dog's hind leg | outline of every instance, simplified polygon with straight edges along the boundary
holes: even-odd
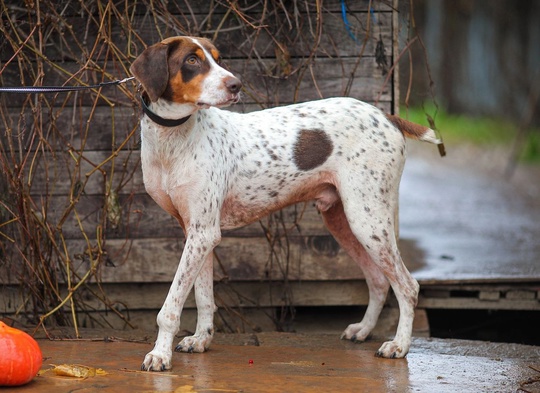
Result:
[[[357,239],[352,232],[344,212],[342,202],[338,201],[329,209],[322,212],[323,219],[326,226],[340,245],[361,268],[364,274],[369,291],[369,300],[367,309],[361,322],[349,325],[342,334],[341,339],[349,339],[353,341],[364,341],[372,331],[376,324],[386,299],[390,284],[380,269],[373,261],[362,245]]]
[[[206,258],[205,262],[198,275],[194,285],[195,298],[197,307],[197,323],[195,335],[183,338],[180,343],[176,346],[175,351],[180,352],[194,352],[201,353],[207,350],[211,343],[214,331],[213,323],[214,313],[216,308],[214,303],[213,282],[213,252]]]
[[[394,214],[396,202],[391,198],[386,198],[382,195],[375,195],[371,198],[367,197],[362,200],[362,208],[356,205],[344,203],[344,210],[351,229],[357,239],[361,243],[373,262],[385,276],[393,290],[399,305],[400,315],[397,331],[394,339],[383,344],[375,355],[387,358],[401,358],[406,356],[410,347],[414,314],[414,309],[417,303],[419,288],[417,281],[413,278],[405,266],[398,250],[394,227]],[[356,195],[359,189],[349,189],[346,195]],[[364,182],[363,186],[368,190],[375,188],[367,186]]]

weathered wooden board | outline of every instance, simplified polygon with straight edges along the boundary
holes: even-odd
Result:
[[[15,152],[35,150],[37,145],[37,141],[30,142],[35,135],[42,140],[47,146],[46,150],[54,150],[65,151],[69,145],[77,150],[94,151],[108,151],[120,149],[140,149],[139,114],[140,110],[138,102],[135,107],[119,106],[112,108],[105,106],[94,108],[83,106],[76,107],[43,109],[42,114],[45,120],[43,129],[33,124],[33,116],[30,109],[22,113],[14,110],[9,113],[11,124],[11,129],[16,129],[19,123],[24,124],[20,132],[11,133]],[[247,99],[225,109],[234,112],[250,112],[263,109],[259,105],[247,103]],[[391,113],[391,101],[379,101],[376,106],[386,113]],[[367,102],[373,105],[373,102]]]
[[[79,193],[83,195],[99,195],[104,196],[108,186],[115,190],[121,188],[124,194],[135,193],[144,193],[144,188],[140,166],[140,151],[134,150],[132,151],[121,151],[114,157],[110,151],[73,151],[69,154],[61,153],[37,153],[36,165],[31,172],[22,174],[23,181],[30,186],[30,194],[35,195],[75,195]]]
[[[287,320],[278,327],[275,320],[279,320],[279,307],[250,307],[248,308],[219,308],[214,315],[214,325],[216,332],[227,333],[250,333],[269,332],[279,330],[311,334],[315,331],[326,334],[331,333],[338,337],[347,326],[360,320],[364,312],[363,307],[353,308],[348,315],[341,315],[336,320],[336,313],[331,311],[324,311],[317,307],[313,310],[303,307],[300,313],[296,310],[294,321]],[[118,334],[123,338],[130,334],[128,325],[115,314],[103,311],[97,311],[79,315],[79,324],[83,327],[93,327],[98,328],[104,326],[114,329],[128,331]],[[151,333],[150,339],[157,333],[156,317],[160,309],[151,309],[147,310],[130,310],[127,316],[130,324],[137,329]],[[399,320],[399,309],[395,307],[385,307],[382,311],[377,324],[372,333],[375,337],[393,337],[396,331]],[[413,337],[429,337],[429,323],[426,311],[422,309],[415,309],[415,316],[413,326]],[[197,313],[194,308],[183,309],[179,336],[190,335],[196,331]],[[246,342],[253,342],[246,338]]]
[[[288,238],[288,247],[274,247],[272,252],[268,241],[261,237],[253,237],[248,239],[235,237],[224,237],[215,251],[219,261],[214,264],[215,279],[227,278],[232,281],[254,280],[258,281],[279,280],[339,280],[362,279],[363,275],[360,269],[339,246],[331,235],[313,237],[309,236]],[[181,257],[184,240],[180,235],[175,237],[148,239],[109,239],[100,247],[106,254],[103,263],[98,268],[98,276],[105,283],[118,282],[171,282]],[[76,239],[66,241],[67,250],[72,260],[71,270],[82,277],[91,267],[88,249],[96,250],[97,242],[90,233],[89,241]],[[0,267],[4,283],[13,283],[21,266],[14,264]]]
[[[393,7],[391,1],[385,0],[347,0],[345,3],[347,11],[352,12],[367,12],[370,8],[375,11],[392,11]],[[166,4],[167,10],[173,13],[187,10],[185,3],[189,3],[190,12],[199,13],[207,12],[209,6],[208,2],[195,2],[188,0],[181,0],[177,2],[171,2]],[[240,10],[247,15],[260,13],[263,7],[269,7],[268,3],[259,1],[247,0],[239,0],[237,4]],[[342,3],[341,0],[324,0],[322,7],[323,11],[341,12]],[[307,1],[297,2],[296,5],[300,11],[304,11],[308,6],[311,10],[315,9],[318,0],[305,0]],[[291,12],[295,10],[292,2],[282,2],[279,6],[286,7]],[[144,14],[145,10],[140,7],[135,11],[139,14]],[[118,9],[122,9],[122,4],[120,4]]]
[[[286,104],[294,102],[300,102],[327,97],[343,95],[349,78],[356,66],[357,59],[334,59],[314,60],[312,69],[314,77],[305,76],[300,82],[298,88],[299,92],[295,100],[294,78],[290,81],[276,78],[273,74],[268,74],[267,70],[271,70],[272,63],[263,61],[265,67],[261,70],[251,66],[249,62],[244,61],[240,62],[230,61],[230,69],[240,75],[248,90],[256,94],[254,102],[272,102],[276,104]],[[374,58],[360,58],[358,68],[362,72],[357,72],[350,90],[349,95],[362,100],[367,101],[377,98],[378,92],[382,90],[380,99],[384,101],[391,101],[391,85],[384,86],[385,77],[377,67]]]
[[[103,106],[95,108],[78,105],[66,107],[43,108],[41,112],[43,120],[42,126],[34,123],[32,110],[28,106],[22,113],[18,110],[12,110],[8,115],[11,130],[14,130],[10,134],[1,136],[6,139],[11,137],[15,152],[36,150],[40,140],[45,146],[43,150],[65,152],[59,154],[65,154],[69,146],[76,150],[97,151],[109,151],[120,149],[140,149],[139,115],[140,110],[138,103],[132,107],[124,106],[107,107]]]
[[[344,57],[374,56],[377,43],[379,39],[387,49],[387,55],[391,55],[392,37],[391,13],[377,13],[378,23],[375,27],[372,21],[367,21],[372,17],[367,13],[351,13],[349,17],[351,33],[355,36],[356,40],[349,36],[342,18],[341,12],[326,12],[322,14],[324,26],[320,40],[314,54],[317,58],[336,57],[346,58]],[[238,31],[233,30],[229,32],[220,32],[214,39],[217,46],[225,58],[233,57],[240,51],[249,55],[256,45],[258,55],[262,58],[273,57],[281,50],[272,39],[265,30],[253,36],[245,32],[241,35]],[[316,15],[305,16],[305,14],[299,18],[301,22],[301,31],[292,28],[283,35],[280,44],[292,58],[299,57],[306,57],[311,55],[312,47],[317,38],[313,30],[316,25]],[[302,36],[307,44],[303,46],[293,45],[293,41],[298,40]],[[371,22],[369,28],[367,22]]]
[[[376,99],[381,91],[379,99],[383,101],[391,101],[392,95],[392,83],[384,85],[386,77],[377,67],[374,57],[364,57],[359,59],[353,58],[341,59],[337,58],[315,59],[311,61],[310,73],[297,73],[286,78],[280,76],[275,70],[276,60],[268,59],[257,60],[235,59],[226,61],[228,68],[240,77],[246,87],[247,93],[242,95],[242,101],[247,104],[258,103],[271,103],[275,106],[334,96],[343,96],[351,74],[355,71],[352,85],[349,92],[349,96],[368,101]],[[128,96],[120,91],[118,87],[108,87],[101,90],[101,94],[113,103],[130,107],[133,103]],[[97,94],[88,90],[88,92],[58,96],[59,105],[66,99],[72,97],[77,106],[92,106]],[[48,65],[45,67],[45,75],[43,85],[55,86],[64,84],[67,76]],[[9,67],[3,72],[4,84],[17,86],[21,84],[18,68]],[[11,95],[7,101],[4,94],[0,98],[5,100],[6,107],[19,107],[27,100],[32,99],[25,95]],[[65,70],[70,73],[74,73],[79,70],[79,66],[73,62],[64,65]],[[100,78],[89,75],[90,83],[97,83],[102,82]],[[136,82],[129,82],[128,88],[132,88],[132,96],[135,96]],[[293,66],[300,66],[304,60],[294,59],[290,61]],[[110,105],[105,99],[99,99],[98,105]],[[126,75],[115,74],[113,70],[108,70],[114,75],[121,79]],[[72,100],[67,100],[71,104],[66,106],[73,106]]]
[[[214,267],[215,280],[246,281],[252,280],[264,282],[285,280],[285,275],[290,281],[299,280],[307,281],[320,280],[358,280],[364,277],[360,267],[351,259],[329,233],[313,235],[292,236],[273,247],[266,237],[244,237],[224,236],[220,244],[215,250],[216,257]],[[103,263],[97,266],[98,276],[104,283],[153,282],[171,282],[181,257],[184,241],[181,231],[177,229],[167,237],[143,238],[108,239],[100,245],[104,253]],[[79,239],[66,239],[67,250],[72,262],[72,271],[82,276],[90,269],[89,248],[95,253],[97,249],[97,241],[92,233],[88,233],[88,241]],[[8,265],[0,266],[0,273],[5,283],[15,283],[20,265]],[[417,259],[408,257],[407,242],[401,242],[400,246],[404,252],[405,263],[412,272],[419,267]]]
[[[265,238],[256,237],[248,239],[225,237],[215,251],[221,263],[216,263],[214,268],[216,278],[225,277],[232,281],[251,280],[281,280],[285,278],[283,273],[288,262],[287,272],[289,280],[359,279],[363,278],[361,270],[337,244],[331,236],[318,236],[313,242],[309,237],[289,239],[289,249],[276,249],[277,258],[270,260],[270,246]],[[104,246],[111,263],[99,269],[102,282],[171,282],[179,262],[183,245],[182,238],[170,238],[121,240],[115,239],[108,240]],[[83,254],[88,247],[83,240],[74,240],[67,243],[71,255]],[[79,271],[86,271],[90,266],[86,260],[80,263]],[[287,263],[287,252],[290,258]]]
[[[296,306],[359,305],[367,305],[368,299],[368,290],[364,280],[340,281],[295,281],[285,284],[281,282],[270,282],[262,284],[258,282],[216,282],[214,288],[217,307],[236,307],[243,308],[266,307],[279,307],[287,304],[282,297],[285,293],[293,300]],[[112,304],[117,304],[119,310],[157,310],[161,307],[169,289],[169,283],[106,283],[101,286]],[[7,313],[15,313],[21,302],[19,287],[6,285],[0,291],[3,302],[0,306]],[[81,295],[87,299],[86,304],[92,309],[98,310],[103,309],[103,305],[100,301],[93,297],[88,289],[83,289]],[[183,308],[196,308],[195,298],[191,292]],[[89,285],[93,292],[100,293],[99,288],[95,285]],[[64,297],[66,292],[64,287],[61,292]],[[70,309],[68,304],[66,310]]]
[[[510,283],[490,282],[487,280],[480,284],[476,285],[472,284],[452,285],[424,285],[419,298],[419,307],[429,308],[452,309],[488,309],[511,310],[540,310],[540,292],[536,283]]]
[[[74,239],[81,238],[81,230],[90,235],[96,233],[96,225],[101,225],[106,231],[106,236],[110,239],[171,237],[171,235],[182,235],[179,224],[175,219],[162,209],[146,194],[129,195],[121,194],[118,201],[121,208],[121,220],[116,228],[108,227],[103,221],[105,197],[101,195],[82,196],[76,206],[77,218],[73,212],[69,214],[62,227],[63,236],[67,239]],[[277,226],[286,225],[288,236],[326,236],[327,232],[322,225],[321,217],[313,203],[303,203],[285,208],[279,216],[280,222],[273,216],[239,229],[224,231],[224,235],[230,237],[265,237],[263,226],[269,230],[274,230]],[[47,219],[52,226],[56,226],[69,207],[69,196],[52,196],[47,199],[50,207],[47,211]],[[41,205],[37,210],[42,211]]]
[[[218,310],[215,321],[217,330],[221,330],[220,319],[235,315],[243,317],[246,323],[268,330],[275,330],[271,318],[256,317],[258,313],[272,315],[276,308],[287,305],[285,296],[297,306],[365,306],[368,302],[368,290],[365,281],[319,281],[291,282],[285,285],[281,282],[264,283],[256,282],[215,283],[215,299]],[[115,308],[126,316],[132,324],[140,328],[154,330],[156,316],[168,292],[169,283],[145,283],[131,284],[113,283],[115,284],[102,284],[102,288]],[[117,328],[126,328],[120,318],[104,308],[103,304],[93,297],[87,289],[83,289],[80,295],[86,298],[87,310],[96,310],[91,315],[99,320],[105,318]],[[8,315],[19,311],[23,300],[18,286],[5,286],[0,289],[1,309]],[[182,315],[182,329],[194,330],[196,322],[195,300],[192,291],[185,304]],[[87,321],[80,326],[90,326],[90,322],[83,313],[78,313],[81,322]],[[360,313],[351,317],[351,321],[360,317]],[[70,313],[69,302],[65,308],[65,312]],[[92,290],[100,292],[95,285],[91,285]],[[65,297],[65,288],[62,292]],[[229,312],[233,308],[235,312]]]
[[[287,242],[282,238],[283,247],[275,246],[272,254],[269,242],[265,236],[256,236],[257,224],[240,229],[245,236],[239,236],[225,234],[221,244],[216,250],[214,269],[216,280],[241,281],[258,281],[260,286],[284,280],[283,272],[287,270],[288,280],[314,281],[319,280],[356,280],[364,278],[360,269],[346,254],[322,226],[316,227],[316,217],[312,217],[313,221],[312,234],[298,234],[293,231]],[[174,228],[168,233],[155,238],[140,238],[137,231],[122,239],[109,238],[100,246],[105,253],[102,264],[97,267],[98,275],[104,283],[155,282],[169,283],[173,277],[180,259],[185,238],[179,228]],[[71,269],[82,276],[90,269],[89,248],[96,252],[98,243],[95,237],[95,231],[87,232],[88,242],[78,239],[67,239],[66,246],[73,265]],[[401,238],[400,249],[407,267],[412,272],[422,267],[415,255],[414,244]],[[8,263],[0,266],[0,276],[5,284],[17,282],[18,272],[22,265]],[[8,261],[20,260],[16,252],[11,253],[7,247],[5,257]],[[314,208],[306,213],[306,217],[317,215]],[[273,237],[280,235],[270,232]],[[63,244],[59,244],[60,249],[64,248]]]
[[[524,299],[520,300],[510,299],[499,299],[491,301],[478,298],[447,298],[443,299],[439,298],[426,298],[421,296],[418,301],[418,307],[430,309],[463,309],[496,310],[533,310],[540,311],[540,302],[536,299]]]
[[[171,18],[154,18],[146,14],[147,10],[137,14],[130,10],[128,15],[121,13],[122,21],[117,18],[101,21],[93,20],[92,23],[81,23],[81,13],[66,13],[61,35],[53,28],[47,36],[49,44],[44,46],[43,56],[52,61],[63,62],[71,58],[77,58],[76,54],[65,51],[70,47],[76,47],[75,42],[84,37],[87,47],[107,45],[103,40],[99,27],[109,29],[115,38],[114,47],[128,58],[137,54],[134,45],[142,47],[142,43],[151,44],[159,41],[163,38],[176,35],[197,35],[214,39],[225,57],[237,57],[239,52],[244,53],[250,52],[255,41],[259,57],[274,57],[276,44],[269,34],[269,30],[281,40],[280,45],[284,45],[292,56],[310,56],[311,48],[307,46],[291,45],[303,38],[310,46],[316,39],[317,13],[313,4],[309,9],[303,8],[301,2],[297,10],[288,10],[297,17],[293,19],[286,18],[282,10],[264,10],[265,20],[261,23],[263,13],[261,3],[253,5],[248,2],[249,10],[244,14],[252,21],[252,27],[240,22],[239,18],[228,12],[225,7],[217,7],[208,18],[210,2],[197,2],[189,7],[181,5],[169,10],[173,13]],[[320,16],[324,24],[321,40],[318,45],[316,54],[336,56],[357,56],[366,39],[364,54],[373,56],[376,43],[380,37],[388,49],[392,47],[392,9],[381,2],[373,2],[372,7],[377,13],[371,14],[367,12],[369,2],[355,2],[349,4],[347,18],[351,32],[359,42],[350,37],[343,20],[339,2],[324,3]],[[5,45],[0,57],[4,62],[14,55],[13,48]],[[105,52],[96,51],[93,60],[104,59]],[[127,25],[136,30],[136,35],[126,31]],[[282,32],[276,31],[279,25],[283,25]],[[21,24],[21,31],[25,31],[25,24]],[[120,5],[119,12],[124,12]]]
[[[267,29],[254,29],[246,27],[237,18],[221,13],[214,13],[209,20],[206,14],[195,14],[190,23],[199,26],[200,31],[191,27],[191,33],[180,27],[182,20],[181,16],[169,22],[164,20],[157,28],[152,19],[146,18],[136,18],[132,24],[137,32],[137,37],[125,35],[124,26],[117,23],[111,24],[111,30],[116,38],[115,46],[124,53],[128,59],[140,53],[133,50],[133,40],[137,40],[139,51],[144,47],[140,41],[149,45],[169,36],[192,34],[213,39],[224,58],[233,58],[238,57],[239,52],[248,55],[255,47],[259,58],[273,58],[281,49],[272,38]],[[379,39],[390,50],[392,43],[391,12],[377,13],[377,25],[373,24],[372,17],[369,13],[363,12],[349,13],[350,32],[355,36],[356,40],[349,36],[340,12],[324,12],[322,16],[324,25],[321,38],[314,55],[326,57],[355,57],[361,54],[365,56],[373,56]],[[317,38],[315,31],[317,14],[299,14],[298,23],[299,31],[295,20],[285,27],[285,32],[277,35],[281,38],[280,46],[286,49],[290,57],[306,57],[311,55],[313,44]],[[99,44],[100,36],[96,25],[90,25],[87,33],[87,25],[77,24],[79,17],[70,17],[66,22],[72,26],[73,34],[78,40],[81,34],[87,34],[87,42]],[[49,60],[56,61],[62,60],[62,47],[48,46],[44,54]],[[70,34],[64,37],[68,45],[73,45],[75,40]],[[292,45],[300,39],[305,40],[306,45]],[[93,60],[100,60],[99,56]]]

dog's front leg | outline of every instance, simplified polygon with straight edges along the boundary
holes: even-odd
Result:
[[[195,335],[183,338],[181,342],[176,346],[175,351],[180,352],[194,352],[201,353],[207,350],[210,345],[213,338],[214,329],[213,325],[214,313],[216,309],[214,301],[213,284],[213,253],[210,253],[207,257],[205,262],[196,279],[194,289],[198,315],[197,316],[197,325]]]
[[[159,330],[156,342],[153,350],[147,354],[140,369],[151,371],[162,371],[171,369],[172,345],[174,338],[180,327],[180,318],[183,306],[190,291],[204,263],[220,240],[221,236],[219,228],[211,229],[206,228],[206,230],[189,230],[182,256],[168,294],[157,318],[157,322]],[[196,226],[201,227],[200,221]]]

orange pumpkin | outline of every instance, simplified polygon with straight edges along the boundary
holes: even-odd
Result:
[[[34,378],[40,369],[42,364],[42,354],[38,344],[30,335],[20,330],[8,326],[0,321],[0,386],[13,386],[26,384]]]

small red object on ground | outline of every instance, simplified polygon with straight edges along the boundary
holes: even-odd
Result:
[[[249,359],[249,364],[252,365],[254,364],[254,361],[251,359]]]

